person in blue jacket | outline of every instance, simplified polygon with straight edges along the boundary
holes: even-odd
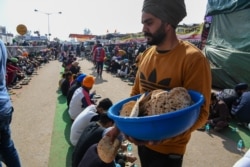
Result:
[[[0,42],[0,167],[2,166],[1,163],[2,161],[6,166],[11,167],[20,167],[21,165],[18,153],[11,138],[11,134],[10,125],[12,119],[12,115],[14,110],[7,90],[6,83],[6,72],[7,52],[6,47],[2,41],[1,39]]]
[[[238,96],[237,100],[236,100],[232,106],[231,112],[232,116],[233,114],[237,120],[241,124],[245,125],[247,128],[250,121],[250,91],[248,91],[248,84],[246,83],[240,83],[235,86],[235,90]]]

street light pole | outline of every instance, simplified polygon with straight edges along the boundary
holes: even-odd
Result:
[[[36,12],[40,12],[38,13],[46,14],[47,15],[48,23],[48,34],[47,35],[50,42],[50,35],[51,37],[50,28],[50,15],[55,14],[62,14],[62,12],[52,13],[45,12],[35,9],[33,10]]]

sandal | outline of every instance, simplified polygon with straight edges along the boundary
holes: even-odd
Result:
[[[11,88],[13,89],[21,89],[23,87],[20,85],[16,85]]]
[[[13,95],[16,94],[16,93],[12,91],[8,91],[9,95]]]
[[[133,86],[135,84],[131,82],[127,84],[130,86]]]
[[[102,97],[99,95],[94,95],[93,98],[98,99]]]
[[[22,85],[28,85],[29,81],[25,80],[27,81],[23,81],[19,84]]]
[[[30,78],[23,78],[24,81],[27,81],[25,80],[29,81],[32,79]]]

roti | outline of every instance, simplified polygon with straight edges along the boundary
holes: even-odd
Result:
[[[97,151],[98,155],[103,162],[107,163],[111,163],[115,158],[117,154],[117,152],[121,144],[121,142],[117,139],[116,138],[112,144],[110,137],[105,135],[99,142],[97,146]]]

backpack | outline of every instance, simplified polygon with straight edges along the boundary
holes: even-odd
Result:
[[[102,47],[97,47],[96,50],[95,61],[98,62],[103,61],[103,58],[101,57],[102,55],[101,56],[103,49]]]

